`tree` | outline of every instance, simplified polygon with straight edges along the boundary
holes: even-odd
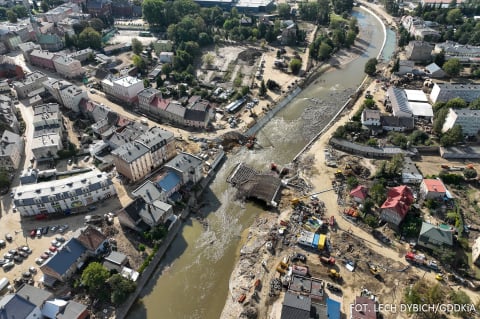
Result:
[[[347,178],[346,182],[349,190],[351,190],[359,185],[359,183],[358,179],[354,176],[351,176]]]
[[[367,225],[373,228],[376,228],[378,225],[378,218],[373,215],[369,214],[365,216],[364,221]]]
[[[471,305],[472,303],[470,298],[464,291],[460,290],[456,291],[452,290],[449,295],[450,301],[451,304],[462,305]],[[464,310],[459,310],[461,311],[454,311],[457,317],[468,318],[471,316],[468,312]]]
[[[353,30],[349,30],[346,35],[345,44],[345,45],[347,48],[351,47],[354,43],[356,39],[357,35],[357,32]]]
[[[295,58],[291,60],[290,65],[289,65],[291,70],[293,74],[298,74],[302,66],[302,61],[298,59]]]
[[[16,14],[18,18],[24,18],[28,16],[28,11],[26,7],[22,5],[16,5],[10,9]]]
[[[455,125],[445,133],[440,139],[440,144],[445,147],[447,147],[452,146],[461,142],[464,140],[463,132],[462,131],[462,127],[459,125]]]
[[[80,34],[78,38],[78,46],[83,49],[84,48],[100,49],[101,47],[101,37],[100,33],[96,31],[91,27],[86,27]]]
[[[410,305],[417,304],[439,304],[443,302],[446,295],[443,287],[439,284],[432,285],[432,284],[424,280],[421,280],[416,282],[413,286],[405,290],[404,300],[406,304]],[[415,316],[419,318],[426,319],[434,319],[439,318],[438,313],[434,312],[415,312]],[[409,310],[409,312],[413,312],[413,310]]]
[[[206,53],[202,58],[202,62],[208,67],[209,67],[214,64],[215,58],[215,57],[210,53]]]
[[[449,109],[447,108],[441,108],[435,115],[433,123],[433,131],[437,134],[441,134],[445,120],[449,112]]]
[[[328,43],[322,42],[324,43],[321,43],[318,49],[318,58],[322,61],[323,61],[329,58],[333,50],[333,49]]]
[[[108,278],[107,282],[112,292],[111,297],[111,303],[118,305],[125,301],[129,294],[135,291],[136,287],[136,283],[130,280],[125,278],[120,274],[115,274]]]
[[[449,76],[454,77],[458,76],[462,70],[464,68],[463,67],[460,63],[459,59],[455,58],[454,58],[445,62],[443,66],[443,69]]]
[[[278,4],[277,8],[279,16],[283,19],[289,19],[291,14],[291,6],[286,3],[280,3],[282,4]]]
[[[263,96],[262,97],[266,95],[267,91],[266,85],[264,80],[262,79],[259,90],[259,96]]]
[[[94,18],[89,21],[89,26],[90,26],[98,32],[101,32],[104,28],[105,27],[104,23],[101,19],[97,18]]]
[[[480,98],[478,99],[477,99],[473,101],[469,104],[469,108],[472,109],[479,110],[480,108]]]
[[[166,63],[162,65],[162,73],[168,78],[173,70],[172,64],[170,63]]]
[[[109,292],[108,291],[108,287],[105,286],[105,282],[106,282],[110,275],[108,270],[101,264],[97,262],[91,262],[85,269],[82,273],[81,278],[81,283],[88,288],[89,294],[104,300],[108,299]]]
[[[44,13],[48,11],[49,10],[49,6],[47,2],[45,0],[43,1],[42,1],[40,6],[41,8]]]
[[[144,50],[142,42],[136,38],[133,38],[131,41],[132,46],[132,50],[134,54],[138,55]]]
[[[8,21],[12,23],[16,23],[18,21],[17,16],[15,12],[11,10],[7,10],[7,13],[6,11]]]
[[[415,130],[408,138],[411,144],[416,145],[424,145],[429,138],[429,136],[426,132],[419,130]]]
[[[470,179],[476,178],[477,176],[478,175],[476,170],[472,168],[466,168],[463,172],[463,173],[465,177],[465,178]]]
[[[403,149],[405,149],[407,148],[408,140],[406,136],[402,133],[398,132],[393,132],[389,133],[389,140],[393,145],[398,146]]]
[[[374,76],[376,72],[376,67],[378,62],[376,58],[370,58],[365,65],[364,72],[369,75],[372,76]]]
[[[446,16],[446,19],[449,24],[453,25],[461,23],[463,20],[463,15],[460,9],[457,8],[449,10]]]
[[[156,25],[167,26],[165,19],[166,6],[163,0],[144,0],[142,4],[142,11],[144,19],[151,25]]]
[[[445,107],[447,108],[462,109],[467,107],[467,104],[465,100],[459,97],[455,97],[457,98],[450,99],[446,104]]]
[[[140,56],[135,54],[134,56],[133,54],[132,60],[133,64],[141,71],[143,71],[145,70],[147,65],[144,59]]]
[[[399,65],[400,60],[398,57],[395,61],[393,66],[392,67],[391,71],[394,73],[399,71]]]
[[[442,50],[437,54],[435,55],[434,59],[434,63],[436,63],[439,67],[443,67],[443,66],[445,62],[445,54],[444,50]]]
[[[374,147],[378,146],[378,141],[374,138],[370,138],[367,142],[366,144],[369,146],[373,146]]]

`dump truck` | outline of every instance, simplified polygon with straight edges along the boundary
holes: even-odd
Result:
[[[304,266],[293,265],[292,268],[292,274],[294,274],[302,276],[308,276],[308,267]]]
[[[335,259],[334,257],[330,257],[328,258],[324,256],[320,256],[319,258],[320,258],[321,263],[329,265],[334,265],[335,263]]]

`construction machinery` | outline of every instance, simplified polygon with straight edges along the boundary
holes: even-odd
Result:
[[[276,269],[277,271],[278,272],[283,275],[284,274],[285,274],[288,268],[288,264],[283,262],[282,260],[278,265]]]
[[[339,272],[338,272],[334,269],[330,269],[328,273],[328,276],[337,281],[340,281],[342,278]]]
[[[377,276],[379,276],[380,272],[379,268],[376,266],[368,262],[367,263],[367,264],[372,275]]]
[[[323,193],[334,190],[334,188],[331,188],[324,190],[306,195],[299,197],[291,199],[291,203],[292,205],[296,205],[300,203],[303,199],[310,197],[312,200],[316,200],[318,199],[316,196]]]
[[[321,263],[329,265],[334,265],[335,263],[335,259],[334,257],[330,257],[328,258],[324,256],[320,256],[319,258],[320,258]]]
[[[352,174],[352,165],[351,167],[350,163],[345,163],[343,174],[346,176],[348,176]]]

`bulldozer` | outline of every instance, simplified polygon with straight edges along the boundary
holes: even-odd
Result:
[[[380,272],[379,268],[376,266],[368,262],[367,261],[368,268],[369,266],[369,271],[375,276],[379,276]]]

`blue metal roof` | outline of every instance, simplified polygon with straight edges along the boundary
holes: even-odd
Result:
[[[164,176],[161,180],[157,182],[157,184],[164,192],[168,193],[178,185],[182,182],[181,181],[177,174],[173,173],[174,172],[170,172]]]
[[[326,301],[327,309],[327,314],[329,319],[340,319],[340,310],[341,304],[338,302],[329,298],[328,297]]]
[[[64,275],[66,272],[77,260],[87,249],[76,239],[72,238],[52,257],[47,261],[45,265],[61,275]]]
[[[23,319],[28,318],[36,306],[24,298],[18,295],[9,294],[4,297],[0,300],[0,319]]]

